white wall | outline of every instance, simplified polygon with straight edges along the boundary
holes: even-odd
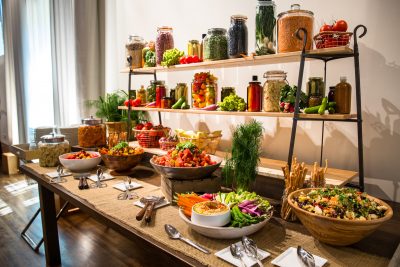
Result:
[[[360,53],[364,142],[365,172],[367,178],[367,192],[379,197],[400,202],[400,174],[398,170],[400,155],[400,54],[398,50],[400,39],[396,25],[400,24],[398,13],[400,9],[400,1],[393,0],[379,1],[344,1],[307,1],[298,1],[303,8],[313,11],[315,15],[315,29],[319,29],[323,21],[330,22],[335,19],[345,19],[348,23],[351,31],[357,24],[364,24],[368,29],[367,35],[359,41]],[[256,0],[205,0],[201,1],[185,0],[164,1],[160,0],[147,1],[143,0],[108,1],[107,18],[107,90],[127,89],[127,75],[119,72],[125,65],[125,51],[124,45],[128,35],[134,33],[141,35],[147,40],[154,40],[157,26],[169,25],[174,28],[175,47],[185,51],[188,39],[198,39],[211,27],[229,27],[231,14],[243,14],[248,16],[249,50],[253,52],[255,21],[254,23]],[[331,167],[353,170],[358,170],[356,124],[326,122],[324,157],[328,158]],[[232,127],[251,118],[227,116],[181,115],[167,113],[163,115],[164,125],[174,128],[215,130],[222,129],[224,134],[220,149],[229,148]],[[290,84],[297,84],[299,62],[295,63],[211,70],[219,79],[219,86],[235,86],[239,96],[246,97],[245,89],[252,75],[258,75],[263,83],[262,75],[266,70],[281,69],[287,71]],[[269,157],[283,160],[287,159],[291,127],[291,119],[257,118],[263,122],[266,130],[263,145],[263,154]],[[310,163],[319,158],[321,122],[301,122],[296,139],[295,153],[299,159]],[[347,76],[350,83],[354,86],[354,72],[352,59],[344,59],[328,64],[327,86],[336,85],[340,76]],[[168,86],[173,87],[179,82],[191,82],[193,74],[198,71],[190,71],[158,74],[158,78],[166,80]],[[311,76],[323,76],[323,64],[315,61],[306,64],[304,80]],[[277,2],[277,13],[288,10],[293,1],[282,0]],[[148,85],[149,77],[134,76],[133,88],[137,88],[142,84]],[[355,94],[353,94],[352,109],[355,112]]]

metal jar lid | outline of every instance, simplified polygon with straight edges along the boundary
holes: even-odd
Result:
[[[98,119],[93,117],[94,116],[90,116],[90,118],[82,119],[82,124],[87,125],[94,125],[92,126],[102,124],[102,119]]]
[[[281,76],[286,78],[286,75],[287,73],[281,70],[273,70],[271,71],[266,71],[263,76],[265,78],[267,78],[273,76]]]
[[[65,138],[65,135],[61,135],[55,134],[54,132],[50,134],[42,136],[41,139],[44,143],[60,143],[64,142]]]

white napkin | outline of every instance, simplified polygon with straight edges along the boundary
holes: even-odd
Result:
[[[235,266],[241,267],[242,265],[240,259],[234,258],[232,255],[230,251],[230,247],[227,247],[215,253],[216,256],[230,263]],[[254,258],[253,258],[247,255],[243,248],[242,255],[242,259],[246,266],[252,266],[258,263],[257,262]],[[257,253],[260,261],[261,261],[271,255],[270,253],[265,251],[258,248]],[[241,241],[240,241],[235,244],[241,247],[242,245]]]
[[[164,200],[160,202],[155,205],[154,209],[160,208],[162,207],[170,204],[170,202],[165,199]],[[134,205],[138,206],[142,208],[146,205],[143,203],[139,200],[139,201],[134,202]]]
[[[58,177],[58,173],[57,171],[53,171],[55,172],[50,172],[45,174],[51,178],[55,178]],[[62,173],[61,176],[62,177],[71,175],[71,172],[66,171]]]
[[[119,189],[117,190],[125,191],[126,189],[124,182],[119,182],[121,183],[114,184],[113,187],[114,188]],[[144,187],[140,184],[135,182],[130,182],[132,183],[128,186],[129,188],[127,189],[131,190],[136,189],[142,187]]]
[[[113,179],[116,177],[114,177],[108,173],[103,173],[103,175],[101,179],[99,180],[104,181]],[[93,174],[88,177],[91,180],[96,182],[98,179],[97,174]]]
[[[300,267],[304,266],[300,258],[297,254],[297,249],[293,247],[289,247],[286,251],[279,255],[279,256],[270,262],[273,264],[282,267]],[[315,266],[317,267],[321,267],[328,261],[325,259],[320,257],[313,254],[315,262]]]

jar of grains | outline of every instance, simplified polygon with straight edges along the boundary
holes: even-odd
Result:
[[[229,58],[238,58],[242,57],[242,54],[247,55],[248,45],[248,32],[246,24],[247,17],[242,15],[232,15],[231,18],[231,25],[228,31],[228,54]]]
[[[145,43],[142,37],[135,35],[130,35],[126,44],[126,55],[127,57],[131,57],[131,61],[129,65],[129,61],[127,62],[127,66],[131,68],[141,68],[142,66],[142,51],[145,46]]]
[[[104,146],[106,145],[106,128],[101,119],[94,118],[92,115],[90,118],[82,119],[82,125],[78,129],[78,146],[85,148],[92,148]]]
[[[64,135],[58,135],[53,132],[53,133],[41,137],[41,141],[38,143],[39,153],[39,165],[42,167],[55,167],[59,165],[59,156],[66,153],[70,152],[70,146],[68,141],[66,140]]]
[[[209,29],[207,34],[205,38],[204,39],[204,45],[203,49],[204,53],[203,52],[204,61],[220,60],[229,58],[228,57],[228,53],[227,51],[228,47],[228,43],[226,33],[226,29],[220,28],[213,28]]]
[[[280,105],[279,107],[281,89],[289,83],[286,80],[286,72],[279,70],[274,71],[269,71],[265,72],[263,77],[266,78],[266,82],[264,83],[263,90],[264,94],[263,99],[264,99],[263,103],[263,107],[264,111],[269,112],[280,112]]]
[[[310,50],[312,49],[313,37],[313,27],[314,17],[312,12],[310,11],[300,9],[300,5],[294,3],[291,7],[292,9],[288,11],[280,13],[278,16],[278,25],[277,29],[278,37],[278,52],[283,53],[297,51],[301,51],[303,47],[303,41],[298,39],[297,38],[295,33],[299,28],[303,28],[307,30],[307,41],[305,49]]]
[[[174,47],[173,31],[172,27],[166,26],[162,26],[157,29],[156,46],[156,61],[157,65],[161,65],[161,61],[163,60],[163,55],[166,50],[173,49]]]

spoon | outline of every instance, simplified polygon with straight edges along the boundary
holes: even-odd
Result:
[[[246,236],[243,236],[242,239],[242,243],[247,255],[254,258],[259,266],[263,266],[262,262],[259,260],[258,253],[258,249],[255,241],[252,239]]]
[[[182,237],[179,231],[173,226],[169,224],[165,224],[165,230],[171,239],[178,239],[185,242],[190,245],[194,247],[207,254],[210,254],[210,251],[198,244],[186,238]]]
[[[231,244],[230,247],[230,251],[233,257],[239,259],[240,259],[241,263],[241,265],[242,267],[246,267],[246,265],[243,260],[242,257],[241,249],[238,245],[234,244]]]

